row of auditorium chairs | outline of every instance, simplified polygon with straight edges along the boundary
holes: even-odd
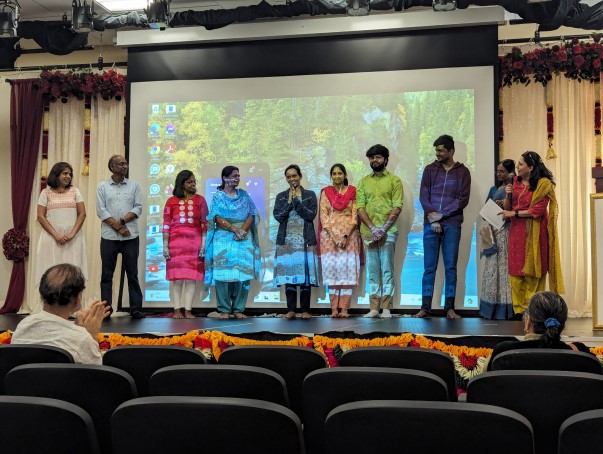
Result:
[[[225,350],[220,358],[220,365],[203,365],[205,358],[193,350],[179,347],[136,347],[114,348],[105,355],[104,362],[126,371],[100,366],[50,365],[20,366],[6,376],[6,393],[60,398],[80,406],[90,412],[97,428],[102,452],[110,452],[110,415],[119,404],[138,395],[181,395],[259,399],[294,410],[299,418],[305,416],[304,432],[309,453],[321,453],[330,434],[323,424],[330,411],[339,405],[355,401],[376,399],[437,401],[456,400],[456,392],[452,391],[447,377],[454,383],[454,369],[449,355],[428,350],[408,348],[367,348],[352,350],[344,354],[341,363],[349,367],[326,369],[325,357],[308,348],[262,346],[236,347]],[[570,357],[583,361],[588,358],[598,366],[598,375],[588,373],[557,376],[546,372],[525,372],[489,373],[470,381],[467,400],[471,403],[496,405],[517,411],[533,422],[537,453],[557,448],[556,434],[565,418],[581,411],[603,407],[603,402],[592,394],[601,395],[601,364],[591,355],[567,351],[557,357],[557,363],[566,368]],[[0,383],[3,371],[13,368],[17,362],[8,352],[18,352],[19,360],[25,363],[25,346],[0,346]],[[105,403],[105,408],[99,411],[83,397],[87,394],[77,386],[86,383],[86,391],[93,390]],[[269,369],[237,367],[229,364],[254,364]],[[197,366],[178,366],[156,369],[174,363],[197,363]],[[104,390],[114,389],[123,391],[113,393],[113,397],[102,398]],[[445,369],[442,358],[449,362],[452,376],[441,372]],[[109,386],[111,373],[122,385]],[[27,380],[38,383],[38,388],[33,394]],[[40,367],[45,375],[52,371],[53,376],[41,379]],[[392,368],[375,368],[372,364],[384,364]],[[77,398],[68,395],[74,389],[78,389]],[[524,380],[535,384],[522,389]],[[520,359],[525,357],[526,350],[518,352]],[[588,366],[592,372],[597,372],[592,362]],[[499,379],[499,385],[494,386],[487,384]],[[479,379],[491,377],[485,385]],[[433,365],[438,360],[442,365],[439,369]],[[56,354],[61,349],[46,348]],[[559,405],[562,411],[550,411]]]
[[[603,409],[592,410],[576,414],[563,421],[557,434],[552,433],[559,450],[549,451],[535,447],[536,430],[527,418],[507,408],[475,403],[383,400],[370,400],[348,403],[335,407],[325,418],[324,452],[328,454],[364,454],[368,452],[395,452],[404,451],[429,454],[440,452],[475,454],[532,454],[536,452],[551,452],[561,454],[582,454],[601,451],[602,439]],[[113,454],[145,454],[151,452],[219,452],[224,454],[267,453],[304,454],[306,450],[300,419],[289,409],[275,403],[258,400],[226,397],[163,396],[132,399],[118,406],[110,418]],[[0,410],[5,417],[0,429],[3,451],[17,453],[43,452],[47,454],[79,453],[100,454],[107,451],[97,441],[95,424],[87,412],[72,403],[46,397],[0,396]]]

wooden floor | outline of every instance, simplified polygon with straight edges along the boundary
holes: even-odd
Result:
[[[296,319],[288,320],[280,316],[252,316],[242,320],[235,319],[221,320],[204,316],[189,320],[176,320],[169,317],[149,317],[139,320],[133,320],[126,314],[114,314],[112,318],[103,322],[102,333],[120,333],[126,335],[131,335],[148,333],[160,335],[178,334],[194,330],[215,330],[232,334],[254,333],[264,331],[278,333],[312,335],[335,331],[365,334],[377,332],[384,333],[408,333],[447,337],[456,336],[523,336],[523,323],[519,321],[488,320],[477,317],[466,317],[452,321],[441,317],[433,317],[429,319],[416,319],[406,316],[396,316],[390,319],[371,319],[355,316],[345,319],[335,319],[325,316],[317,316],[309,320]],[[592,330],[592,318],[569,319],[563,335],[587,342],[590,346],[603,345],[603,332]],[[13,331],[24,316],[12,315],[0,315],[0,332],[7,330]]]

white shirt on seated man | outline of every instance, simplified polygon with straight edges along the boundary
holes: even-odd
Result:
[[[87,364],[103,364],[97,339],[103,319],[109,315],[110,310],[103,301],[95,301],[87,309],[82,309],[81,301],[82,293],[85,288],[85,279],[80,269],[76,266],[69,264],[59,264],[48,269],[43,275],[40,281],[39,291],[43,302],[43,309],[40,313],[28,316],[18,325],[11,339],[11,344],[40,344],[58,347],[68,351],[73,357],[76,363]],[[69,321],[69,316],[75,312],[76,317],[75,322]]]

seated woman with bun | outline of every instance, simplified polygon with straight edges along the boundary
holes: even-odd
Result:
[[[491,370],[492,361],[497,355],[510,350],[536,348],[543,348],[580,351],[590,353],[589,348],[580,342],[566,343],[560,340],[560,336],[567,320],[568,310],[566,303],[560,295],[547,291],[534,293],[523,316],[525,337],[523,341],[505,341],[496,345],[489,360],[487,370]]]

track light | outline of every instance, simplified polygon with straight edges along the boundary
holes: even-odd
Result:
[[[5,37],[16,37],[20,14],[20,6],[17,0],[4,0],[0,2],[0,38]]]
[[[91,0],[92,4],[90,6],[86,0],[82,4],[82,0],[73,0],[71,12],[71,25],[73,29],[82,32],[87,32],[92,31],[93,27],[92,21],[92,17],[94,14],[93,8],[94,6],[94,2],[95,1]]]
[[[148,0],[148,6],[145,12],[147,16],[147,20],[150,28],[159,29],[164,30],[167,26],[168,21],[170,16],[169,7],[171,0]]]
[[[456,9],[456,0],[433,0],[432,5],[434,11],[442,12],[443,11],[451,11]]]
[[[348,0],[346,8],[348,16],[364,16],[369,15],[370,9],[370,0]]]

